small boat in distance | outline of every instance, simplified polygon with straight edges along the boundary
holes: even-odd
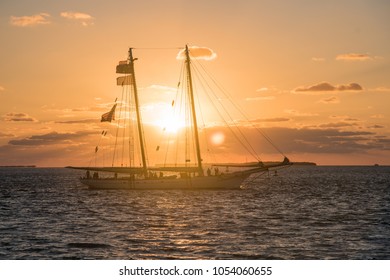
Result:
[[[283,161],[265,165],[261,160],[251,163],[212,163],[207,165],[203,162],[197,116],[195,97],[192,74],[191,49],[186,45],[182,52],[184,56],[183,73],[182,77],[185,90],[182,93],[181,100],[185,99],[187,104],[186,115],[185,117],[189,123],[190,132],[185,134],[191,138],[192,144],[186,144],[184,160],[180,163],[166,164],[155,166],[149,166],[146,146],[146,142],[140,107],[134,64],[137,59],[133,57],[133,47],[128,50],[128,59],[119,63],[116,68],[116,73],[121,74],[117,79],[117,85],[121,86],[127,94],[119,103],[125,112],[118,119],[132,121],[134,123],[117,125],[123,129],[133,124],[135,135],[128,134],[128,140],[124,140],[125,134],[124,131],[120,141],[129,145],[128,154],[130,160],[128,165],[104,167],[71,167],[69,168],[86,170],[86,176],[79,179],[82,183],[92,189],[118,189],[141,190],[204,190],[208,189],[217,190],[240,189],[247,178],[253,174],[261,174],[275,168],[291,166],[289,159],[283,154]],[[101,122],[110,122],[115,120],[115,111],[118,103],[115,103],[110,111],[102,115]],[[139,146],[139,163],[136,164],[134,158],[135,146]],[[239,130],[236,139],[242,144],[246,144],[247,140],[242,140],[243,134]],[[193,159],[189,159],[189,148],[193,149]],[[225,167],[226,172],[220,172],[218,168]],[[253,147],[247,148],[253,153]],[[107,177],[100,174],[112,174]],[[102,136],[106,135],[107,131],[103,131]],[[94,153],[98,152],[97,145]],[[115,139],[115,144],[119,141]],[[174,106],[174,100],[171,105]],[[159,145],[156,150],[160,149]],[[128,112],[132,109],[132,113]],[[155,116],[159,118],[163,116]]]

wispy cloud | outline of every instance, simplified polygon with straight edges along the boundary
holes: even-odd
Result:
[[[73,141],[77,139],[77,140],[83,137],[87,136],[91,134],[92,133],[87,131],[83,131],[72,133],[59,133],[54,131],[49,133],[40,135],[33,135],[29,137],[21,139],[10,140],[8,144],[13,145],[36,146],[45,145],[49,145],[65,143],[69,144]]]
[[[211,60],[215,59],[217,56],[217,54],[211,49],[207,47],[190,46],[189,49],[190,55],[191,57],[196,59]],[[183,59],[185,59],[185,49],[183,49],[179,51],[176,58],[180,60]]]
[[[254,120],[254,122],[260,122],[258,123],[267,122],[286,122],[291,120],[290,118],[280,117],[276,117],[274,118],[263,118]]]
[[[19,17],[15,16],[11,16],[10,19],[10,24],[14,26],[23,27],[41,25],[50,24],[50,19],[49,21],[50,15],[47,13],[41,13],[36,15],[28,16],[21,16]]]
[[[367,54],[355,53],[346,53],[348,54],[343,54],[337,55],[336,60],[347,61],[365,61],[374,59],[375,58]]]
[[[390,88],[389,87],[379,86],[381,87],[377,87],[373,89],[369,89],[376,92],[390,92]]]
[[[319,57],[312,57],[311,60],[315,62],[324,62],[325,60],[325,58]]]
[[[385,116],[382,114],[378,114],[370,116],[370,118],[377,119],[383,119]]]
[[[379,129],[384,128],[386,127],[382,125],[378,125],[376,124],[374,125],[369,126],[366,128],[375,129]]]
[[[338,97],[334,96],[328,98],[324,98],[320,100],[319,99],[319,103],[330,104],[335,104],[340,103],[340,99]]]
[[[308,86],[302,86],[297,88],[292,91],[295,93],[302,93],[323,92],[328,92],[347,91],[359,91],[363,90],[362,86],[360,84],[356,83],[352,83],[345,85],[333,85],[327,82],[322,82],[317,84]]]
[[[310,117],[317,116],[320,114],[316,113],[304,112],[300,112],[296,110],[292,109],[286,109],[285,112],[291,115],[299,117]]]
[[[93,20],[95,19],[90,15],[85,13],[77,12],[72,12],[68,11],[70,12],[62,12],[61,11],[60,16],[69,20],[71,20],[79,22],[84,26],[89,26],[94,24]]]
[[[263,87],[259,88],[255,91],[258,92],[264,92],[269,90],[269,88],[267,87]]]
[[[25,113],[7,113],[4,117],[4,121],[15,122],[35,122],[38,121],[34,118]]]
[[[7,137],[15,137],[13,136],[15,135],[11,134],[0,132],[0,138]]]
[[[274,100],[275,98],[275,96],[261,96],[257,97],[250,97],[244,99],[247,101],[267,101]]]
[[[100,120],[96,119],[83,119],[79,120],[75,120],[61,121],[57,121],[54,123],[63,124],[87,124],[91,123],[93,124],[98,122]]]
[[[154,85],[149,86],[148,88],[150,89],[157,90],[164,93],[171,94],[175,94],[177,92],[177,88],[171,87],[170,86],[158,85],[152,84]]]
[[[349,122],[344,122],[340,121],[342,122],[336,122],[321,124],[317,127],[322,128],[338,128],[353,127],[357,125],[357,123]]]

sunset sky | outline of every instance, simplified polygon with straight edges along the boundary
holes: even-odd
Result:
[[[147,133],[158,133],[158,123],[153,121],[154,117],[162,118],[172,99],[172,91],[177,85],[181,62],[177,57],[180,48],[186,45],[205,47],[213,51],[212,58],[202,62],[229,92],[250,118],[255,121],[282,151],[293,161],[310,161],[326,165],[351,164],[355,165],[390,164],[390,1],[384,0],[277,1],[255,0],[225,1],[213,0],[144,0],[140,1],[64,0],[1,0],[0,8],[0,165],[14,165],[33,164],[44,166],[87,165],[105,124],[100,124],[100,116],[109,110],[120,91],[116,85],[115,67],[119,60],[126,60],[129,47],[135,47],[137,78],[143,117],[148,126]],[[213,127],[213,115],[206,116],[210,129],[223,133],[224,129],[219,123]],[[261,156],[263,160],[274,159],[274,153],[265,149]],[[229,149],[230,161],[238,153],[232,145]]]

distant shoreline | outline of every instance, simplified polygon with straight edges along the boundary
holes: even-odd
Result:
[[[293,165],[305,165],[316,166],[318,165],[314,162],[292,162]]]
[[[0,166],[0,168],[34,168],[37,166],[35,165],[2,165],[4,166]]]

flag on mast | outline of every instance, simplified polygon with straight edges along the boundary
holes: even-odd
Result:
[[[132,75],[125,75],[127,76],[123,76],[117,77],[117,85],[120,86],[128,85],[132,85],[133,83]]]
[[[115,120],[115,111],[117,104],[114,104],[114,105],[110,111],[106,113],[101,116],[101,122],[112,122],[110,121]]]
[[[118,65],[116,67],[116,73],[123,74],[128,74],[132,73],[131,64],[127,63],[127,61],[120,61]]]

